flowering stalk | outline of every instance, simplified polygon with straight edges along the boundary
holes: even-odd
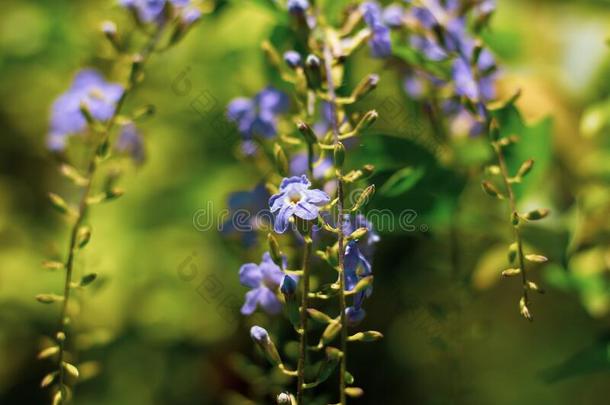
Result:
[[[500,138],[500,129],[496,120],[492,118],[489,132],[491,140],[491,144],[496,156],[498,166],[492,166],[487,170],[491,173],[501,177],[505,192],[501,193],[490,181],[483,181],[482,185],[483,189],[488,195],[500,199],[507,199],[509,206],[513,231],[513,243],[509,246],[508,255],[509,262],[518,266],[504,270],[501,274],[505,277],[521,276],[522,288],[522,295],[519,302],[520,313],[526,319],[532,322],[533,318],[530,309],[529,291],[544,292],[538,285],[529,279],[526,265],[527,261],[538,263],[547,261],[546,257],[534,254],[524,255],[523,240],[521,232],[521,227],[524,221],[541,219],[547,216],[549,212],[547,209],[538,209],[525,214],[520,214],[517,210],[517,205],[513,185],[520,182],[531,170],[533,166],[533,160],[528,160],[523,163],[515,176],[511,176],[507,167],[503,149],[516,140],[515,138]]]
[[[84,70],[77,76],[71,89],[60,97],[53,105],[53,113],[48,141],[50,150],[58,152],[64,150],[68,135],[86,133],[94,138],[91,156],[87,161],[85,173],[81,174],[79,170],[63,162],[60,168],[63,175],[82,188],[77,208],[73,208],[54,192],[49,195],[52,205],[74,221],[71,228],[66,259],[64,263],[47,261],[44,267],[65,270],[63,295],[41,294],[36,297],[42,303],[62,302],[58,330],[55,336],[58,345],[43,349],[38,358],[47,358],[57,355],[58,366],[57,370],[45,376],[41,384],[42,388],[51,385],[56,379],[58,388],[53,397],[53,404],[69,403],[72,393],[67,384],[68,374],[73,381],[79,378],[79,369],[67,360],[66,341],[71,320],[68,313],[72,289],[85,287],[98,277],[95,273],[84,275],[79,283],[72,282],[77,251],[85,247],[90,240],[91,230],[84,223],[91,205],[112,200],[124,193],[112,185],[117,177],[111,174],[106,180],[104,189],[100,194],[92,195],[92,187],[100,164],[111,155],[110,137],[122,111],[126,99],[141,80],[143,68],[152,53],[156,51],[164,33],[173,26],[174,31],[167,45],[172,46],[200,16],[200,12],[193,8],[185,18],[186,9],[173,8],[172,3],[162,2],[160,9],[127,1],[122,4],[131,9],[138,24],[151,23],[155,29],[140,51],[131,57],[131,70],[125,86],[107,83],[95,70]],[[143,155],[140,137],[132,121],[122,118],[124,128],[114,149],[119,152],[129,152],[136,163],[140,162]],[[113,22],[104,22],[103,32],[114,48],[120,52],[122,48]],[[145,107],[133,112],[131,119],[140,118],[153,112],[151,107]]]
[[[273,267],[265,259],[258,265],[247,262],[239,271],[241,283],[250,288],[241,312],[248,316],[260,307],[271,315],[281,312],[280,306],[300,336],[296,373],[288,372],[282,361],[270,362],[285,374],[297,376],[296,398],[282,392],[277,398],[279,403],[287,403],[288,399],[299,405],[306,404],[306,390],[312,390],[322,384],[339,368],[339,395],[341,404],[346,404],[347,396],[361,396],[362,388],[346,386],[353,384],[353,379],[347,370],[346,355],[348,342],[377,340],[382,337],[381,333],[373,331],[360,332],[348,337],[348,327],[355,327],[366,315],[362,303],[372,292],[372,269],[370,263],[373,245],[379,240],[370,223],[359,212],[375,188],[369,185],[353,207],[346,209],[344,205],[346,183],[354,184],[369,177],[375,169],[370,165],[350,170],[343,170],[347,147],[341,142],[362,134],[378,118],[375,111],[348,118],[344,106],[359,101],[377,87],[378,75],[369,75],[356,86],[350,95],[339,97],[334,90],[342,85],[345,60],[369,38],[372,50],[386,52],[389,39],[387,28],[371,20],[360,31],[354,32],[362,17],[360,10],[350,9],[344,28],[336,29],[328,25],[319,10],[304,0],[289,0],[286,6],[293,19],[297,33],[295,40],[308,50],[306,58],[294,50],[287,50],[283,56],[268,42],[263,43],[263,49],[271,65],[279,71],[279,77],[294,86],[294,97],[299,108],[293,119],[284,120],[282,116],[288,109],[288,98],[280,91],[267,86],[252,99],[236,98],[228,105],[228,118],[235,122],[243,136],[242,151],[256,161],[273,159],[274,173],[266,179],[271,196],[268,205],[273,215],[273,230],[277,235],[295,236],[293,241],[304,248],[302,269],[288,270],[275,235],[268,236]],[[324,268],[312,267],[311,257],[315,245],[315,254],[337,275],[337,281],[320,287],[317,291],[310,291],[310,278]],[[309,378],[308,352],[312,358],[324,354],[316,375]],[[307,345],[308,339],[315,326],[324,325],[317,345]],[[339,314],[329,315],[321,304],[334,301],[336,296]],[[291,277],[298,277],[301,284],[300,308],[295,307],[296,280]],[[289,131],[290,124],[296,123],[298,137]],[[251,148],[253,139],[261,149]],[[332,200],[327,193],[337,194]],[[336,339],[338,347],[332,347]]]
[[[339,303],[341,331],[340,335],[342,356],[341,357],[339,381],[340,404],[346,404],[346,396],[345,391],[346,385],[345,378],[347,371],[346,361],[347,357],[347,330],[345,288],[344,253],[345,253],[344,236],[343,232],[337,232],[338,256]],[[324,54],[327,82],[328,101],[330,108],[331,127],[336,155],[345,153],[343,144],[339,141],[339,135],[335,87],[332,74],[332,67],[333,57],[330,46],[327,43],[324,49]],[[344,218],[343,214],[344,208],[344,190],[342,167],[338,163],[343,157],[335,156],[335,171],[337,186],[337,228],[342,231]]]
[[[98,143],[94,146],[94,152],[89,161],[86,177],[86,186],[82,192],[78,206],[78,212],[77,217],[71,230],[68,248],[68,253],[65,265],[65,276],[59,327],[56,337],[59,343],[58,367],[59,373],[59,386],[64,387],[65,374],[66,370],[71,370],[64,359],[65,351],[65,341],[67,337],[67,332],[66,328],[69,322],[67,315],[68,306],[72,284],[72,278],[75,254],[77,246],[79,232],[83,229],[82,224],[87,214],[90,203],[90,194],[91,188],[101,155],[100,150],[108,141],[109,134],[111,133],[117,117],[120,113],[125,99],[135,87],[137,75],[131,74],[128,84],[122,96],[116,106],[113,114],[104,130],[100,135]],[[135,63],[139,65],[138,69],[141,69],[158,42],[162,31],[162,25],[143,49]],[[67,397],[67,393],[62,393],[61,397]]]

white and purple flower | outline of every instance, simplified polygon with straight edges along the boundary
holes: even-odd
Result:
[[[311,183],[305,175],[284,178],[281,182],[279,192],[271,197],[269,200],[270,211],[274,214],[274,230],[278,233],[283,233],[287,230],[290,218],[294,215],[304,220],[313,220],[317,218],[320,208],[330,202],[330,198],[328,194],[323,191],[316,189],[310,189]]]

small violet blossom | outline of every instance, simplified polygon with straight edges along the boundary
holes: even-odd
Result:
[[[124,93],[124,88],[119,84],[106,82],[102,75],[92,69],[84,69],[77,74],[70,88],[55,100],[52,106],[50,128],[47,139],[47,146],[54,151],[64,150],[67,136],[81,132],[86,128],[87,122],[81,111],[81,105],[87,109],[93,118],[99,121],[108,121],[114,114],[117,103]]]
[[[284,273],[273,261],[269,253],[265,252],[262,257],[261,264],[249,263],[242,265],[239,271],[239,275],[241,284],[252,289],[245,295],[245,302],[241,309],[241,313],[245,315],[251,315],[256,309],[258,305],[269,314],[276,314],[280,312],[282,308],[282,304],[276,295],[276,291],[282,282],[284,277]]]
[[[304,220],[313,220],[318,217],[319,209],[330,202],[330,198],[328,194],[323,191],[316,189],[310,189],[311,183],[305,175],[286,178],[281,181],[279,192],[269,199],[269,204],[271,211],[274,215],[274,230],[278,233],[283,233],[287,230],[290,218],[294,215]]]
[[[134,11],[137,15],[138,19],[145,23],[155,23],[160,25],[165,23],[165,18],[164,11],[167,4],[171,4],[178,12],[181,20],[184,24],[190,25],[196,21],[201,17],[201,11],[192,5],[190,0],[120,0],[121,5]]]
[[[383,21],[381,8],[377,2],[369,1],[362,4],[360,9],[363,16],[364,21],[371,31],[371,37],[369,40],[369,46],[371,50],[371,55],[376,58],[384,58],[390,56],[392,51],[390,35],[390,31]]]
[[[227,110],[228,119],[236,123],[240,132],[247,140],[251,139],[254,135],[261,135],[265,137],[271,137],[277,134],[277,116],[288,109],[288,96],[284,93],[271,87],[267,87],[261,91],[252,99],[240,97],[235,99],[229,103]]]

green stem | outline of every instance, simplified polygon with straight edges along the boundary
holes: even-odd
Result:
[[[493,147],[497,157],[504,184],[508,194],[509,204],[512,216],[517,214],[516,199],[511,184],[509,180],[510,176],[507,167],[504,155],[500,146],[494,143]],[[514,239],[517,244],[517,249],[519,264],[521,271],[521,276],[523,291],[522,296],[526,305],[529,304],[528,295],[528,282],[523,251],[523,245],[521,233],[518,225],[513,225],[513,229]]]
[[[339,385],[340,395],[340,405],[346,405],[346,396],[345,392],[346,384],[345,377],[347,370],[346,354],[347,348],[347,334],[346,309],[345,289],[344,258],[345,245],[343,230],[344,192],[344,186],[341,173],[337,170],[337,207],[338,217],[337,221],[338,235],[338,254],[339,292],[340,317],[341,327],[341,349],[342,353],[340,367]],[[335,146],[340,140],[336,107],[336,99],[335,86],[332,75],[332,66],[333,56],[328,44],[325,44],[324,51],[324,58],[327,81],[328,101],[331,112],[331,125],[334,138]]]
[[[97,169],[97,154],[98,148],[108,140],[109,135],[115,124],[117,117],[120,113],[124,104],[127,95],[131,93],[135,86],[136,82],[134,77],[130,77],[128,85],[116,105],[113,115],[109,120],[93,150],[92,156],[89,161],[86,174],[87,182],[79,200],[77,217],[71,229],[67,257],[65,264],[66,271],[64,280],[63,297],[58,330],[56,337],[59,343],[58,363],[59,381],[59,385],[64,401],[67,396],[64,390],[65,372],[63,364],[65,360],[67,331],[67,326],[69,322],[68,313],[68,308],[71,290],[75,256],[78,233],[87,214],[88,210],[88,201],[90,194],[92,185]],[[160,26],[144,47],[141,53],[141,63],[144,64],[154,50],[160,38],[164,27]]]
[[[305,237],[305,247],[303,261],[302,289],[300,315],[300,329],[299,356],[297,370],[298,379],[297,384],[297,405],[303,405],[303,393],[305,386],[305,373],[307,342],[307,327],[308,315],[307,311],[309,299],[309,284],[310,268],[309,264],[311,256],[313,242],[311,238],[311,230],[310,229]]]

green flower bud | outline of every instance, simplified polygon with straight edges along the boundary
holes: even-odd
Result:
[[[361,99],[372,91],[376,88],[379,82],[379,76],[376,74],[369,74],[368,76],[361,80],[359,84],[355,87],[352,93],[352,97],[356,100],[360,100]]]
[[[499,199],[504,199],[504,197],[502,194],[491,182],[487,181],[483,181],[482,183],[482,187],[485,193],[492,197],[498,198]]]
[[[524,162],[520,167],[517,173],[517,177],[523,177],[529,173],[533,167],[534,163],[533,159],[529,159]]]
[[[312,145],[317,143],[318,141],[317,137],[315,133],[311,127],[306,123],[302,121],[298,121],[297,124],[298,129],[303,136],[305,140],[307,143]]]
[[[534,210],[527,213],[524,217],[528,220],[539,220],[544,218],[548,216],[550,212],[551,211],[545,208],[541,208],[541,209]]]

